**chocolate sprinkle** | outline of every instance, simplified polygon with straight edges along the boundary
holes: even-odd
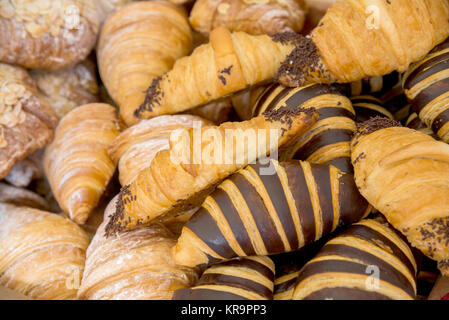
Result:
[[[221,73],[224,74],[222,73],[230,75],[231,74],[231,70],[233,66],[232,64],[231,66],[230,66],[227,68],[225,68],[219,72]]]
[[[282,137],[286,131],[290,130],[293,123],[293,118],[297,116],[302,113],[305,113],[311,116],[316,112],[316,108],[292,108],[285,106],[278,109],[272,109],[264,111],[262,114],[269,122],[279,121],[283,124],[287,124],[288,129],[282,128]]]
[[[122,232],[131,221],[131,217],[128,217],[128,220],[122,223],[118,220],[124,220],[124,216],[125,204],[136,200],[135,196],[133,197],[131,192],[129,189],[129,185],[124,185],[119,194],[115,205],[116,209],[114,213],[108,216],[109,220],[105,228],[105,232],[104,237],[108,237],[116,233]]]
[[[361,153],[360,153],[358,157],[354,160],[353,165],[355,165],[361,160],[362,160],[366,158],[366,154],[363,152]]]
[[[139,118],[142,112],[147,111],[151,112],[152,111],[155,104],[156,104],[160,105],[163,94],[160,87],[160,82],[163,78],[160,76],[155,78],[154,78],[150,86],[146,91],[146,95],[144,101],[139,107],[139,108],[134,111],[134,116],[138,118]]]
[[[402,127],[401,123],[397,121],[389,119],[389,118],[377,116],[370,119],[358,125],[357,126],[357,130],[355,134],[356,136],[359,135],[367,135],[379,130],[391,127]]]

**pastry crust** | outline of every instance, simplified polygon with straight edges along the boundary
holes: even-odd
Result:
[[[115,170],[115,165],[106,152],[108,147],[121,131],[121,126],[116,109],[106,104],[89,104],[74,109],[65,116],[58,125],[53,142],[49,145],[45,152],[44,165],[45,171],[53,192],[62,210],[77,223],[82,224],[86,221],[90,213],[97,204]]]
[[[40,149],[33,153],[25,159],[17,163],[9,172],[5,179],[9,183],[17,187],[27,187],[33,180],[43,178],[44,176],[43,163],[43,159],[44,149]]]
[[[107,220],[100,226],[87,251],[86,267],[78,295],[81,299],[104,300],[152,300],[171,299],[173,292],[178,289],[192,286],[198,278],[194,269],[175,265],[170,255],[170,249],[176,242],[174,235],[162,226],[157,224],[120,234],[115,237],[105,238],[103,233]],[[104,213],[105,219],[113,212],[116,200],[114,198],[110,203]]]
[[[94,46],[96,40],[99,24],[99,20],[94,1],[86,0],[61,0],[57,1],[39,0],[24,1],[4,0],[0,4],[0,61],[18,65],[28,68],[36,68],[48,70],[56,70],[72,66],[86,58]]]
[[[35,299],[75,299],[82,275],[85,261],[85,252],[89,243],[88,237],[80,227],[65,217],[39,210],[0,203],[0,284]]]
[[[49,206],[46,200],[37,194],[29,190],[17,187],[12,186],[5,183],[0,182],[0,203],[7,203],[19,206],[23,206],[49,211]]]
[[[356,183],[362,195],[377,209],[386,216],[389,222],[406,236],[410,243],[429,257],[439,262],[439,267],[443,274],[449,275],[449,200],[447,196],[449,191],[449,146],[442,142],[437,141],[428,135],[408,128],[399,127],[388,120],[383,120],[375,118],[361,128],[352,141],[352,152],[351,156],[354,166]]]
[[[185,11],[180,7],[164,1],[145,1],[128,4],[111,16],[103,26],[99,40],[97,53],[100,75],[110,95],[120,108],[120,115],[129,126],[137,122],[133,114],[134,110],[144,101],[145,91],[151,84],[152,80],[170,69],[176,60],[188,54],[192,46],[192,35]]]
[[[193,28],[197,31],[207,35],[211,31],[215,28],[220,27],[225,27],[231,31],[242,31],[253,35],[270,34],[287,31],[299,32],[304,25],[306,14],[306,6],[303,0],[201,0],[195,1],[195,3],[190,14],[189,20]]]

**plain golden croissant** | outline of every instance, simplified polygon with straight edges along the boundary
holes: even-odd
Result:
[[[29,190],[9,185],[0,181],[0,203],[7,203],[19,206],[23,206],[49,211],[49,206],[47,202],[44,198],[37,194]]]
[[[415,113],[417,113],[422,122],[428,127],[445,142],[449,144],[449,63],[449,39],[435,49],[421,61],[412,66],[404,76],[403,85],[405,92],[411,103],[411,107]]]
[[[306,6],[303,0],[267,0],[263,1],[253,0],[198,0],[195,3],[190,14],[189,20],[193,28],[197,31],[207,35],[213,29],[219,27],[225,27],[231,31],[243,31],[253,35],[270,34],[286,31],[300,32],[304,25],[306,16]]]
[[[422,58],[438,44],[444,41],[449,34],[449,3],[445,0],[406,0],[384,1],[359,1],[337,0],[333,6],[329,8],[317,27],[312,32],[310,38],[303,38],[301,42],[283,63],[279,71],[278,78],[284,85],[293,86],[302,85],[309,82],[325,82],[336,81],[342,83],[347,83],[370,77],[387,75],[395,70],[401,72],[406,71],[410,64]]]
[[[417,286],[416,276],[418,271],[418,265],[412,250],[402,236],[387,223],[374,219],[366,219],[351,226],[336,237],[328,241],[318,254],[301,269],[296,280],[296,287],[293,293],[293,300],[412,300],[416,298]]]
[[[81,224],[86,221],[91,211],[97,204],[115,170],[115,165],[108,155],[107,149],[120,132],[121,126],[116,109],[106,104],[89,104],[74,109],[61,120],[56,130],[54,140],[46,149],[44,160],[44,168],[54,194],[61,208],[74,221]]]
[[[362,195],[377,209],[383,214],[393,226],[404,234],[412,245],[420,250],[431,259],[438,261],[439,268],[443,274],[449,275],[449,145],[443,142],[437,141],[428,135],[408,128],[400,127],[400,123],[384,118],[373,118],[361,126],[352,141],[352,152],[351,156],[354,167],[356,183]]]
[[[175,290],[172,300],[272,300],[274,283],[275,266],[272,260],[266,256],[253,256],[251,257],[237,258],[214,265],[206,269],[194,287]]]
[[[85,60],[73,67],[55,71],[31,70],[30,74],[43,98],[53,109],[60,119],[72,109],[81,105],[92,103],[99,102],[99,90],[96,73],[96,66],[91,60]]]
[[[322,165],[299,161],[279,162],[272,160],[271,164],[275,169],[275,173],[270,175],[261,174],[260,165],[250,165],[230,177],[222,183],[207,197],[199,211],[186,223],[176,246],[171,250],[177,264],[189,266],[206,265],[238,256],[268,255],[294,251],[318,240],[334,231],[337,227],[359,221],[369,213],[371,208],[359,193],[352,174],[343,172],[330,165]]]
[[[158,217],[163,218],[199,206],[207,195],[218,183],[229,175],[262,157],[273,156],[273,152],[283,147],[296,138],[302,135],[315,121],[317,114],[312,110],[297,109],[293,110],[282,108],[244,122],[227,122],[219,126],[212,126],[203,128],[179,130],[177,135],[170,138],[170,149],[160,151],[153,159],[150,166],[142,171],[131,184],[123,187],[118,198],[116,209],[106,228],[107,235],[135,228],[142,224],[146,224]]]
[[[143,120],[123,131],[111,144],[108,151],[111,158],[115,163],[118,163],[119,177],[121,185],[126,185],[131,183],[143,169],[149,167],[153,158],[158,152],[169,148],[169,142],[170,134],[174,131],[181,128],[193,128],[194,125],[201,126],[209,126],[211,123],[199,117],[191,115],[166,115],[147,120]]]
[[[94,46],[96,41],[99,24],[99,20],[94,1],[88,0],[61,0],[57,1],[39,0],[22,1],[8,0],[1,0],[0,5],[0,61],[18,65],[28,68],[36,68],[48,70],[54,70],[72,66],[86,58]]]
[[[150,118],[158,115],[178,113],[213,101],[262,82],[270,81],[275,77],[282,61],[292,52],[297,41],[300,36],[293,33],[288,33],[289,37],[284,37],[286,33],[271,37],[267,35],[252,36],[244,32],[236,32],[232,33],[224,27],[218,27],[211,32],[209,43],[197,47],[191,55],[177,60],[172,69],[160,77],[154,79],[147,91],[145,100],[141,106],[135,110],[135,116],[139,118]]]
[[[172,68],[174,62],[179,58],[188,54],[192,46],[192,36],[186,13],[182,8],[164,1],[144,1],[129,4],[112,15],[105,23],[101,31],[97,52],[100,75],[111,97],[120,106],[120,113],[125,122],[129,125],[136,123],[137,119],[133,115],[134,110],[144,101],[145,91],[150,85],[153,79],[161,75]]]
[[[16,66],[0,63],[0,179],[5,177],[16,163],[25,158],[30,154],[49,143],[53,136],[53,129],[56,125],[58,120],[54,112],[38,93],[35,84],[25,69]]]
[[[114,237],[104,238],[105,221],[99,228],[87,251],[85,270],[78,295],[81,299],[104,300],[135,300],[139,299],[146,300],[152,300],[171,299],[173,292],[177,289],[189,287],[193,285],[197,279],[197,272],[193,269],[175,265],[170,255],[170,249],[176,242],[174,235],[162,226],[157,224],[120,234]],[[114,210],[115,199],[108,206],[104,214],[105,218]]]
[[[352,172],[352,167],[350,159],[350,141],[356,129],[356,125],[354,121],[355,113],[350,100],[341,93],[336,87],[325,84],[313,84],[295,88],[285,87],[281,85],[274,84],[262,90],[256,89],[259,94],[250,93],[249,102],[243,107],[252,111],[239,111],[240,114],[245,114],[251,117],[259,115],[268,110],[275,110],[283,107],[292,108],[315,108],[319,115],[317,122],[284,153],[280,156],[280,160],[305,160],[312,163],[325,164],[331,164],[344,172]]]
[[[9,183],[17,187],[27,187],[33,180],[43,178],[44,176],[43,161],[44,149],[42,148],[33,153],[23,160],[14,165],[7,175],[4,179]]]
[[[85,252],[89,243],[89,238],[81,228],[67,218],[47,212],[29,208],[0,203],[0,284],[35,299],[76,299],[77,291],[80,284],[85,262]]]

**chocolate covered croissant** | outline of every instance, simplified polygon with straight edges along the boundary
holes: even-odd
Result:
[[[317,255],[302,268],[296,280],[296,285],[293,295],[293,300],[413,300],[416,296],[416,277],[418,266],[412,251],[407,242],[403,240],[399,233],[386,223],[375,219],[367,219],[351,226],[336,237],[327,242]]]
[[[377,98],[373,96],[367,95],[363,95],[361,96],[357,96],[351,97],[351,101],[356,115],[355,119],[356,123],[363,123],[371,118],[380,117],[385,117],[394,120],[394,116],[387,109],[382,106],[382,102]]]
[[[0,63],[0,179],[5,177],[16,163],[25,158],[33,152],[49,143],[53,136],[53,129],[56,125],[58,120],[55,113],[51,108],[43,99],[37,91],[35,84],[26,70],[20,67]]]
[[[411,103],[411,108],[428,127],[445,142],[449,144],[449,43],[449,39],[436,48],[427,56],[421,61],[413,65],[404,76],[403,85],[405,92]]]
[[[448,195],[449,187],[449,145],[443,142],[437,141],[427,134],[407,128],[401,127],[399,123],[385,118],[375,118],[363,124],[356,134],[351,145],[351,156],[354,166],[356,183],[362,195],[377,209],[383,214],[393,226],[404,234],[412,245],[434,260],[438,261],[438,265],[443,274],[449,275],[449,199]]]
[[[192,45],[192,36],[186,13],[182,8],[165,1],[144,1],[131,3],[114,13],[105,23],[102,29],[97,50],[97,54],[100,74],[110,96],[120,106],[120,113],[125,122],[129,125],[136,123],[137,119],[133,115],[134,110],[144,101],[145,91],[151,84],[152,80],[172,68],[174,62],[181,57],[186,55],[190,52]]]
[[[263,256],[253,256],[251,257],[237,258],[214,265],[206,269],[196,284],[191,288],[179,289],[175,291],[172,300],[273,300],[273,286],[275,267],[273,262],[269,257]]]
[[[294,108],[315,108],[319,115],[318,121],[299,139],[295,141],[294,145],[279,158],[285,160],[295,159],[300,160],[306,160],[312,163],[325,164],[331,164],[346,172],[352,172],[352,166],[350,162],[350,141],[356,128],[354,120],[355,113],[350,100],[343,95],[336,87],[324,84],[316,84],[295,88],[290,88],[274,84],[263,90],[254,89],[259,92],[250,93],[248,100],[240,109],[251,109],[238,112],[253,116],[257,116],[268,110],[275,110],[282,107]]]
[[[195,3],[190,14],[189,20],[192,26],[195,30],[204,34],[208,34],[213,29],[221,26],[225,27],[231,31],[243,31],[253,35],[268,34],[274,34],[279,32],[288,31],[300,32],[304,25],[306,14],[306,6],[304,0],[287,0],[283,1],[275,0],[258,1],[248,0],[198,0]]]
[[[262,157],[272,154],[300,136],[314,123],[317,115],[313,110],[300,109],[292,110],[285,108],[281,108],[244,122],[227,122],[219,126],[214,126],[190,129],[179,130],[170,139],[170,149],[160,151],[153,159],[149,167],[141,171],[135,180],[129,185],[123,187],[118,198],[115,212],[106,228],[107,235],[126,230],[129,230],[150,222],[156,218],[162,219],[198,206],[213,189],[218,184],[229,175]]]
[[[104,238],[105,221],[99,228],[87,250],[86,261],[86,266],[78,296],[82,299],[103,300],[150,300],[171,299],[173,292],[177,289],[189,287],[193,285],[197,279],[197,272],[190,268],[175,265],[170,255],[170,249],[176,242],[174,235],[164,227],[156,224],[121,234],[116,237]],[[115,199],[109,204],[104,213],[106,219],[114,209]]]
[[[57,1],[37,0],[24,1],[2,0],[0,4],[0,61],[18,65],[28,68],[35,68],[49,70],[55,70],[72,66],[86,58],[95,45],[99,24],[99,19],[95,5],[95,1],[85,0],[61,0]]]
[[[116,109],[106,104],[89,104],[74,109],[61,120],[56,130],[54,140],[46,150],[44,160],[44,167],[54,195],[63,211],[68,214],[71,219],[80,224],[84,223],[92,210],[97,204],[115,170],[115,165],[107,153],[108,147],[120,132],[121,126]]]
[[[89,238],[81,228],[70,220],[64,217],[44,211],[2,203],[0,203],[0,284],[35,299],[75,299],[83,272],[85,260],[85,252],[89,243]]]
[[[314,164],[299,161],[279,162],[273,160],[269,163],[276,171],[271,174],[260,173],[260,165],[250,165],[236,173],[219,185],[213,193],[207,197],[200,209],[185,225],[177,244],[172,250],[175,262],[182,265],[191,266],[209,264],[239,256],[264,255],[283,253],[296,250],[319,239],[335,230],[338,226],[352,223],[358,221],[367,215],[371,208],[358,192],[352,174],[342,172],[333,166]]]

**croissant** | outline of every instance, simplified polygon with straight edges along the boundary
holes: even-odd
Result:
[[[198,116],[210,121],[215,124],[218,125],[229,120],[231,115],[232,115],[233,107],[230,99],[224,99],[222,100],[214,101],[208,104],[191,109],[186,112],[186,113]]]
[[[81,105],[92,103],[99,102],[99,90],[96,73],[96,66],[91,60],[85,60],[73,67],[51,72],[42,70],[31,70],[30,75],[35,82],[39,92],[48,105],[50,105],[60,119],[72,109]]]
[[[449,39],[437,47],[427,56],[422,60],[411,67],[404,76],[403,85],[405,92],[411,103],[411,108],[428,127],[445,142],[449,144],[449,106],[448,102],[449,82],[449,68],[448,64],[449,56]]]
[[[174,131],[181,128],[192,128],[195,126],[210,126],[209,122],[199,117],[191,115],[166,115],[142,121],[128,128],[115,138],[110,146],[108,152],[110,157],[118,166],[120,176],[119,177],[121,185],[126,185],[131,183],[138,175],[142,170],[150,166],[152,160],[159,151],[169,149],[169,142],[170,134]]]
[[[96,0],[96,6],[99,18],[100,24],[101,24],[111,15],[129,3],[133,2],[133,0]]]
[[[26,1],[2,0],[0,4],[0,61],[22,66],[26,68],[53,70],[61,69],[72,66],[86,58],[95,45],[99,24],[99,20],[94,1],[86,0],[70,0],[50,1],[34,0]]]
[[[150,118],[158,115],[178,113],[210,102],[217,99],[224,97],[253,85],[274,79],[281,63],[293,49],[300,36],[293,33],[282,33],[272,37],[265,35],[254,36],[243,32],[236,32],[232,33],[224,27],[218,27],[211,32],[209,43],[197,47],[191,55],[177,60],[172,69],[160,77],[153,80],[147,91],[145,100],[141,106],[135,110],[135,116],[139,118]]]
[[[116,12],[105,22],[101,32],[97,52],[100,75],[111,97],[120,107],[120,114],[128,126],[137,122],[133,115],[134,110],[144,101],[145,91],[154,79],[170,69],[175,61],[190,52],[192,45],[192,36],[186,13],[182,8],[164,1],[144,1],[129,4]]]
[[[25,159],[19,162],[12,167],[8,174],[4,179],[7,182],[17,187],[27,187],[33,180],[43,178],[44,174],[43,165],[42,167],[44,149],[40,149],[30,155]]]
[[[434,47],[445,40],[449,34],[449,3],[445,0],[403,0],[366,2],[341,0],[337,0],[333,6],[329,8],[317,27],[311,33],[310,38],[303,38],[300,43],[281,65],[277,78],[283,84],[289,86],[297,86],[312,82],[332,82],[347,83],[370,77],[386,75],[394,71],[402,72],[406,71],[410,64],[422,58]]]
[[[247,0],[198,0],[195,3],[190,14],[189,21],[193,28],[197,31],[207,35],[213,29],[219,27],[225,27],[231,31],[243,31],[253,35],[270,34],[286,31],[300,32],[304,25],[306,14],[306,6],[304,0],[288,0],[284,1],[272,0],[261,1]]]
[[[19,206],[24,206],[44,210],[49,210],[49,206],[46,200],[39,195],[29,190],[17,187],[12,186],[5,183],[0,182],[0,203],[7,203]]]
[[[23,207],[18,207],[10,204],[0,203],[0,286],[4,286],[35,299],[75,299],[84,268],[85,258],[85,252],[89,243],[88,237],[80,227],[65,217],[39,210]]]
[[[26,70],[20,67],[0,63],[0,179],[4,178],[17,162],[25,158],[30,154],[49,143],[53,136],[53,129],[57,123],[57,118],[50,106],[48,106],[39,94],[33,81]]]
[[[273,262],[269,257],[263,256],[252,256],[254,257],[237,258],[214,265],[206,269],[194,287],[175,290],[172,300],[273,300],[273,284],[275,272],[275,267]]]
[[[317,114],[312,110],[290,110],[283,108],[244,122],[228,122],[221,125],[202,128],[178,130],[176,135],[170,137],[170,149],[160,151],[153,159],[149,167],[143,170],[131,184],[123,187],[119,195],[115,211],[106,227],[107,235],[135,228],[156,218],[162,219],[190,209],[199,206],[214,187],[229,175],[262,157],[270,155],[275,151],[304,133],[314,123]]]
[[[187,222],[177,243],[172,251],[176,264],[192,266],[215,263],[219,261],[239,256],[264,255],[283,253],[296,250],[319,239],[335,230],[339,226],[358,221],[370,213],[371,208],[358,192],[352,174],[342,172],[333,166],[314,164],[299,161],[279,162],[272,160],[270,165],[275,167],[275,175],[266,175],[259,173],[260,165],[250,165],[223,182],[211,195],[207,197],[199,211]]]
[[[407,120],[405,124],[406,127],[416,130],[431,136],[436,140],[440,140],[440,138],[433,132],[431,128],[429,128],[426,124],[421,121],[419,117],[416,113],[412,113]]]
[[[416,277],[418,266],[412,251],[409,246],[396,231],[387,224],[373,219],[367,219],[351,226],[336,237],[327,242],[317,255],[302,268],[296,280],[297,282],[293,295],[293,300],[413,300],[416,296]]]
[[[348,95],[352,97],[357,96],[363,96],[368,95],[373,96],[378,98],[389,92],[393,89],[401,87],[402,81],[402,76],[399,72],[395,71],[387,75],[367,78],[366,78],[350,83],[348,90]]]
[[[449,189],[449,147],[446,143],[437,141],[428,135],[408,128],[400,127],[400,123],[384,118],[373,118],[361,126],[352,141],[351,148],[351,156],[354,166],[356,183],[361,193],[370,203],[383,214],[393,226],[404,234],[412,245],[420,250],[431,259],[438,261],[439,268],[443,274],[449,275],[449,200],[447,196]]]
[[[428,300],[449,300],[449,278],[447,277],[440,276],[436,282],[436,283],[429,296]]]
[[[315,108],[319,115],[318,121],[313,125],[309,131],[298,139],[293,146],[280,157],[281,160],[288,160],[293,159],[306,160],[312,163],[325,164],[332,164],[338,168],[346,172],[352,172],[352,167],[350,159],[350,141],[355,130],[356,126],[354,121],[355,113],[350,100],[341,94],[336,87],[324,84],[316,84],[295,88],[290,88],[274,84],[259,92],[257,97],[253,94],[252,98],[254,102],[250,101],[245,108],[251,107],[251,112],[245,112],[254,116],[259,115],[266,110],[274,110],[282,107],[293,108]]]
[[[170,255],[170,249],[176,242],[175,238],[166,228],[157,224],[120,234],[116,237],[103,238],[105,221],[100,226],[87,250],[85,271],[78,294],[80,299],[103,300],[150,300],[171,299],[174,290],[192,286],[197,279],[197,272],[193,269],[175,265]],[[104,212],[105,218],[114,210],[115,200],[112,200]]]
[[[46,150],[44,158],[44,168],[52,190],[61,208],[71,219],[80,224],[84,223],[92,210],[97,204],[115,170],[115,166],[107,153],[107,149],[120,132],[121,127],[116,110],[107,104],[89,104],[74,109],[61,120],[56,130],[54,140]]]
[[[385,117],[394,120],[394,116],[387,109],[382,106],[382,102],[377,98],[373,96],[367,95],[363,95],[361,96],[357,96],[351,97],[351,101],[356,115],[355,118],[355,123],[363,123],[371,118],[378,117]]]

